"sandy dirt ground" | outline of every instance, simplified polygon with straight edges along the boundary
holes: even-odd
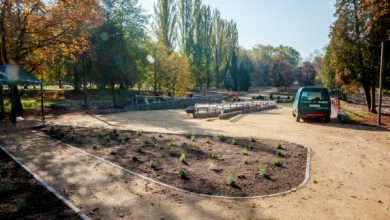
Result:
[[[8,137],[5,146],[32,169],[40,175],[77,206],[93,218],[110,219],[274,219],[390,219],[390,132],[357,125],[344,125],[337,123],[333,118],[331,123],[313,122],[304,122],[296,123],[289,107],[284,107],[268,112],[248,114],[231,120],[203,120],[188,118],[184,111],[157,111],[124,113],[104,116],[92,116],[80,114],[66,115],[49,119],[49,123],[83,126],[103,126],[121,129],[140,129],[147,131],[178,133],[193,132],[245,137],[255,137],[288,141],[310,147],[312,152],[311,165],[311,178],[307,185],[295,192],[283,196],[249,200],[229,200],[211,199],[173,192],[130,175],[117,168],[106,164],[65,145],[27,130],[16,138],[14,133],[5,135],[1,133],[1,139]]]

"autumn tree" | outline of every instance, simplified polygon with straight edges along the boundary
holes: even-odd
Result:
[[[332,26],[330,35],[331,39],[325,58],[325,68],[324,76],[330,77],[334,77],[334,82],[342,91],[351,91],[351,88],[359,87],[363,87],[365,95],[368,111],[375,113],[376,111],[375,93],[377,85],[377,75],[379,63],[379,52],[378,47],[380,42],[389,39],[389,34],[387,31],[390,21],[389,17],[390,9],[389,1],[371,0],[338,0],[336,3],[336,20]]]

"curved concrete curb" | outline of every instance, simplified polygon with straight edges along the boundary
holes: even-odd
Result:
[[[24,169],[31,175],[32,175],[34,179],[47,189],[49,191],[52,193],[59,199],[64,203],[76,213],[80,216],[81,219],[86,220],[92,220],[78,208],[75,205],[65,198],[57,191],[52,187],[45,181],[27,167],[11,153],[2,146],[0,144],[0,149],[2,150],[10,157],[20,166]]]
[[[94,158],[112,166],[120,169],[126,172],[141,178],[148,181],[169,189],[188,194],[198,196],[210,198],[221,199],[256,199],[269,197],[273,197],[287,194],[295,191],[303,187],[307,183],[310,178],[310,167],[311,155],[310,148],[307,148],[307,157],[305,177],[302,183],[298,186],[286,191],[278,193],[266,195],[252,196],[245,197],[237,196],[222,196],[212,195],[197,193],[182,189],[153,179],[125,168],[105,159],[94,155],[83,150],[53,138],[41,132],[40,131],[38,135],[49,138],[57,142],[65,145],[71,148],[88,155]],[[32,131],[37,133],[37,131]]]

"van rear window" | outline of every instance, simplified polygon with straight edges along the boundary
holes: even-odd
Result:
[[[329,99],[328,93],[324,90],[318,90],[316,91],[302,91],[301,96],[301,100],[304,101],[328,101]]]

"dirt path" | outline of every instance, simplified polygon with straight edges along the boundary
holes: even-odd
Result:
[[[85,115],[68,115],[50,120],[58,124],[70,124],[82,126],[115,126],[119,129],[141,129],[145,131],[170,132],[186,132],[218,133],[226,135],[247,137],[254,136],[261,138],[280,139],[304,145],[313,149],[311,179],[305,187],[296,192],[280,197],[241,201],[206,199],[173,192],[138,179],[73,149],[30,133],[25,134],[12,143],[8,143],[7,147],[26,163],[30,168],[38,173],[73,202],[87,214],[93,217],[109,218],[140,219],[241,219],[249,218],[256,219],[390,219],[390,158],[390,132],[377,130],[355,125],[342,125],[335,122],[328,124],[315,122],[307,123],[296,123],[292,116],[289,108],[284,108],[264,113],[249,114],[235,122],[218,120],[196,120],[189,118],[180,111],[158,111],[125,113],[93,118]]]

